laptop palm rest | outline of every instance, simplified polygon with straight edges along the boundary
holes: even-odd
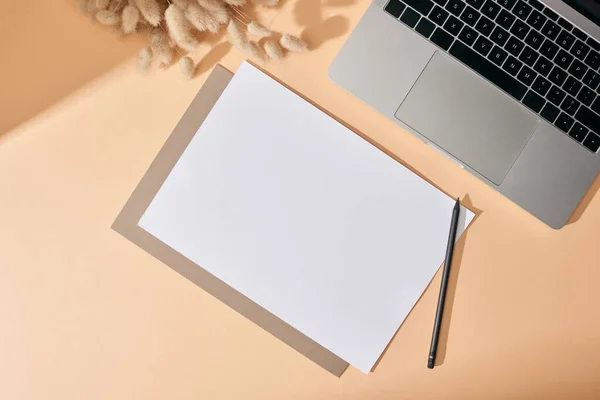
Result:
[[[436,52],[395,114],[397,118],[433,143],[494,183],[500,185],[538,125],[538,119],[516,102],[484,80],[443,54]]]

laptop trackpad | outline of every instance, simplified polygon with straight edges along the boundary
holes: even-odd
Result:
[[[502,92],[444,54],[435,53],[395,115],[400,120],[480,174],[499,186],[533,133],[538,123],[537,118]]]

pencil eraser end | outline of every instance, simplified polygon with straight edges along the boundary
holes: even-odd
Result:
[[[433,369],[434,367],[434,361],[433,359],[429,359],[428,361],[428,365],[426,366],[430,369]]]

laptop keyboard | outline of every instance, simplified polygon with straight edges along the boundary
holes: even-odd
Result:
[[[591,151],[596,153],[600,147],[600,43],[536,0],[390,0],[385,8],[386,12],[420,34],[488,80]]]

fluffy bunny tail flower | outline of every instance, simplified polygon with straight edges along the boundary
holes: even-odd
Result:
[[[292,52],[302,52],[306,51],[308,47],[306,43],[298,37],[289,34],[285,34],[280,38],[280,43],[282,47]]]

